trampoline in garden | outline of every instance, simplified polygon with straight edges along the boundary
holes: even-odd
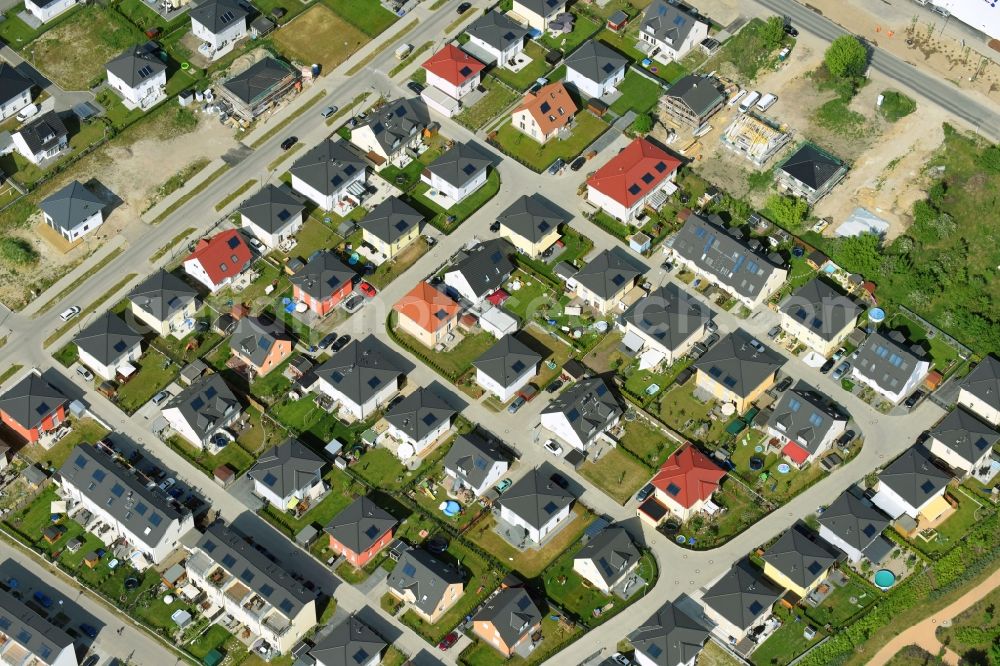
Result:
[[[134,590],[139,586],[139,582],[138,578],[133,577],[129,577],[124,580],[123,584],[126,590]]]
[[[757,456],[751,456],[748,462],[749,468],[752,471],[758,471],[762,469],[764,464],[764,460]]]

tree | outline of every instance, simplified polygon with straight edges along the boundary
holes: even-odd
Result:
[[[38,255],[28,242],[20,238],[10,237],[2,237],[0,240],[0,257],[10,263],[20,265],[25,265],[34,263],[38,260]]]
[[[808,203],[803,199],[792,196],[784,196],[776,194],[768,198],[767,207],[771,217],[781,226],[793,231],[798,231],[809,210]]]
[[[762,40],[769,49],[774,49],[781,43],[784,38],[784,20],[778,16],[770,16],[760,30],[759,35]]]
[[[864,72],[867,65],[868,55],[866,47],[854,35],[842,35],[834,40],[825,52],[824,59],[825,65],[832,76],[843,79],[860,77]]]
[[[996,145],[988,146],[978,157],[977,162],[981,167],[993,172],[1000,172],[1000,146]]]
[[[653,119],[647,112],[636,116],[631,126],[631,130],[636,134],[647,134],[653,129],[654,123]]]

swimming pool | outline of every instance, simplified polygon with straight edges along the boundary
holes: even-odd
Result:
[[[892,571],[885,569],[881,569],[874,574],[873,579],[875,585],[884,590],[890,588],[896,581],[896,576]]]

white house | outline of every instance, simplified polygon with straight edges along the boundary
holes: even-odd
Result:
[[[611,525],[589,540],[583,548],[578,551],[573,560],[573,570],[597,589],[610,596],[613,589],[625,582],[629,576],[638,566],[641,554],[623,527]]]
[[[267,184],[241,204],[239,211],[243,228],[249,231],[269,249],[277,248],[280,243],[292,237],[302,228],[304,205],[288,188]]]
[[[661,363],[671,365],[688,353],[696,342],[705,335],[705,326],[711,317],[711,310],[682,290],[675,283],[668,283],[637,301],[619,317],[620,326],[624,332],[623,344],[644,359],[649,355],[649,363]]]
[[[897,331],[890,332],[887,336],[876,330],[858,348],[852,372],[852,378],[864,384],[894,403],[898,402],[918,387],[927,375],[930,365],[919,347],[904,348],[905,338]]]
[[[139,360],[142,354],[142,346],[143,336],[137,332],[123,319],[111,311],[107,312],[82,330],[73,340],[77,348],[80,363],[86,366],[102,379],[109,380],[115,379],[120,369],[129,364]]]
[[[624,222],[631,221],[635,215],[649,205],[656,207],[665,202],[668,195],[675,190],[674,179],[681,164],[679,160],[640,136],[587,179],[587,200],[613,217]]]
[[[39,165],[69,149],[68,139],[69,135],[64,123],[54,111],[49,111],[31,121],[12,134],[14,149],[32,164]]]
[[[0,658],[6,663],[46,666],[78,666],[75,643],[72,637],[63,630],[64,624],[59,625],[53,624],[61,616],[55,613],[50,620],[47,613],[33,602],[31,606],[27,605],[28,599],[18,592],[16,597],[13,591],[0,590],[0,614],[3,618],[3,626],[0,630]]]
[[[198,379],[164,404],[162,411],[162,416],[176,433],[197,449],[218,448],[211,440],[212,436],[233,424],[241,414],[241,405],[220,374],[213,373]]]
[[[623,410],[605,382],[598,377],[577,382],[557,396],[542,412],[540,417],[541,425],[554,434],[560,439],[579,451],[587,452],[607,430],[616,425],[623,414]]]
[[[356,420],[365,420],[397,393],[412,365],[405,361],[374,336],[369,336],[361,340],[355,340],[314,370],[317,378],[313,389],[337,402],[341,412]]]
[[[304,501],[309,502],[317,499],[324,493],[326,486],[321,473],[325,463],[322,458],[296,439],[290,438],[281,444],[262,454],[247,473],[247,477],[253,480],[254,493],[267,501],[281,512],[290,509]]]
[[[192,33],[204,42],[199,48],[199,52],[214,61],[231,52],[237,42],[247,37],[247,10],[236,0],[206,0],[190,10]]]
[[[465,199],[485,184],[493,158],[477,144],[471,143],[458,143],[435,160],[421,174],[421,180],[450,199],[453,205]]]
[[[784,592],[766,579],[759,568],[744,557],[712,584],[698,593],[703,611],[702,619],[711,625],[711,632],[726,644],[735,646],[756,628],[764,625],[773,615],[773,607]]]
[[[186,273],[203,284],[214,293],[230,284],[251,265],[253,258],[252,252],[238,230],[231,229],[219,233],[209,239],[202,239],[198,241],[193,252],[186,257],[183,265]]]
[[[435,389],[421,387],[387,410],[384,417],[388,426],[385,435],[400,443],[409,445],[409,448],[402,446],[397,447],[397,455],[404,460],[423,454],[431,445],[438,441],[450,430],[456,412]]]
[[[370,627],[352,614],[323,636],[309,652],[316,666],[378,666],[387,647],[386,641]]]
[[[77,180],[74,180],[42,201],[40,205],[46,223],[68,242],[73,243],[103,224],[105,204],[99,197]]]
[[[847,416],[832,406],[829,398],[803,383],[784,393],[773,407],[766,424],[766,431],[769,437],[777,440],[782,456],[797,467],[802,467],[823,455],[846,430]]]
[[[0,120],[4,120],[14,115],[26,106],[31,103],[32,97],[33,82],[6,62],[1,62],[0,67]]]
[[[77,0],[40,0],[36,2],[33,0],[24,0],[25,10],[41,22],[45,23],[67,11],[77,4]]]
[[[491,393],[502,403],[506,403],[519,391],[524,388],[537,373],[542,356],[512,335],[507,335],[499,340],[476,359],[472,364],[476,369],[476,381],[482,388]]]
[[[894,520],[905,514],[916,521],[934,522],[951,507],[943,495],[952,477],[950,473],[937,466],[933,461],[927,449],[919,445],[914,445],[888,465],[878,476],[877,491],[871,501]]]
[[[328,138],[313,148],[293,163],[290,169],[292,189],[309,199],[323,210],[336,212],[341,215],[348,213],[360,204],[365,192],[365,184],[367,180],[367,166],[364,160],[351,151],[343,140],[334,141]]]
[[[846,490],[833,501],[818,517],[820,537],[846,554],[849,561],[856,565],[864,557],[875,563],[879,562],[894,549],[895,545],[881,537],[882,532],[890,525],[890,519],[873,505],[862,493],[859,489],[853,487]]]
[[[120,94],[126,108],[147,110],[166,98],[167,68],[166,63],[158,57],[159,47],[150,47],[150,43],[125,50],[122,54],[107,63],[106,74],[108,85]]]
[[[617,92],[617,85],[623,81],[628,63],[627,59],[600,42],[590,39],[565,59],[566,69],[565,83],[574,85],[583,97],[598,98]]]
[[[554,532],[561,523],[570,518],[572,504],[575,499],[569,492],[558,485],[539,469],[532,469],[506,491],[497,502],[500,507],[500,518],[497,529],[507,529],[509,537],[517,536],[526,547],[536,548],[543,544],[547,536]]]
[[[495,63],[500,69],[508,69],[515,56],[522,52],[528,31],[508,16],[494,9],[488,12],[469,25],[465,30],[470,40],[461,47],[477,59],[487,64]]]
[[[943,461],[959,476],[975,475],[992,477],[990,470],[993,451],[1000,438],[1000,433],[990,425],[962,407],[956,407],[942,421],[929,431],[929,448],[931,453]]]
[[[640,41],[637,46],[642,51],[649,54],[653,59],[666,63],[681,59],[708,37],[709,25],[683,6],[669,3],[664,0],[656,0],[646,8],[639,34]]]
[[[995,427],[1000,427],[1000,361],[996,356],[988,355],[982,359],[979,363],[966,377],[961,383],[957,402],[960,406],[964,407]]]
[[[694,666],[701,651],[708,639],[709,634],[702,624],[683,611],[675,603],[667,602],[627,637],[635,650],[633,660],[640,666]]]
[[[448,44],[421,64],[426,73],[426,84],[440,90],[456,100],[460,100],[466,95],[476,89],[480,82],[480,74],[485,65],[452,44]]]
[[[519,18],[530,27],[543,32],[547,30],[550,22],[554,20],[559,14],[566,12],[567,0],[513,0],[511,12]]]
[[[466,488],[473,492],[475,496],[479,497],[496,485],[508,470],[509,464],[497,441],[475,431],[466,435],[459,435],[446,455],[443,462],[446,475],[453,479],[453,489]]]
[[[352,129],[350,142],[362,151],[377,165],[391,164],[402,167],[412,161],[408,151],[419,148],[424,133],[431,121],[427,105],[421,98],[399,98],[383,105],[369,114],[367,120]]]
[[[452,266],[447,269],[444,276],[444,282],[453,298],[462,299],[473,305],[481,303],[485,298],[499,289],[510,276],[515,268],[509,257],[513,254],[514,248],[506,239],[492,239],[459,253]]]

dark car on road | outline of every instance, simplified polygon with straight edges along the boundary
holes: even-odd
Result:
[[[904,407],[911,409],[925,396],[925,392],[921,390],[917,390],[912,394],[908,397],[904,403]]]
[[[653,493],[655,489],[652,484],[648,483],[640,489],[636,495],[636,500],[639,502],[643,502]]]
[[[783,392],[787,390],[787,389],[791,387],[793,381],[791,377],[786,377],[780,381],[775,389],[779,392]]]
[[[560,379],[557,379],[552,382],[546,387],[546,392],[551,394],[555,393],[563,386],[564,382]]]
[[[333,345],[332,344],[331,351],[334,353],[338,352],[346,346],[351,340],[351,336],[346,334],[339,337]]]
[[[826,361],[820,368],[820,372],[823,374],[827,373],[833,368],[837,361],[834,357]]]
[[[293,146],[298,142],[298,138],[295,136],[291,136],[282,141],[281,145],[281,149],[285,151],[289,150]]]
[[[799,31],[789,23],[784,26],[784,32],[788,35],[792,37],[798,37]]]
[[[322,338],[319,342],[317,346],[320,349],[325,349],[335,342],[337,339],[337,335],[335,332],[331,332]]]
[[[458,14],[462,14],[469,10],[473,5],[469,2],[462,2],[457,6],[456,11]]]
[[[416,81],[410,81],[406,86],[415,94],[420,95],[424,89],[423,85]]]
[[[457,642],[458,638],[458,634],[455,632],[451,632],[442,639],[438,645],[438,648],[443,651],[447,650],[453,646]]]
[[[573,171],[579,171],[583,167],[586,162],[586,157],[580,156],[571,163],[570,168]]]
[[[96,638],[98,633],[96,628],[88,624],[84,623],[79,625],[79,630],[92,639]]]

